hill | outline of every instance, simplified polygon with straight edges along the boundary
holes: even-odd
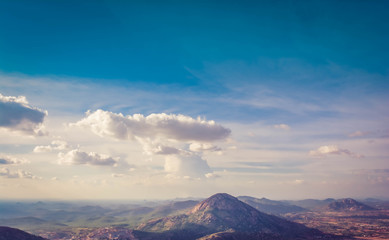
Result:
[[[357,201],[351,198],[345,198],[343,199],[342,199],[334,201],[327,205],[326,210],[329,211],[367,211],[374,210],[376,209],[367,205]]]
[[[263,239],[303,239],[326,238],[324,234],[315,229],[308,228],[303,225],[291,222],[281,218],[260,212],[254,208],[232,196],[225,193],[218,193],[199,203],[186,214],[150,220],[146,223],[140,225],[137,230],[149,232],[170,233],[171,239],[176,239],[173,237],[179,235],[188,239],[195,239],[212,234],[226,235],[226,238],[208,238],[211,239],[255,239],[255,236],[262,236]]]

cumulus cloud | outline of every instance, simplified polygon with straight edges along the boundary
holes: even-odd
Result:
[[[25,96],[20,96],[16,97],[10,96],[4,96],[0,93],[0,128],[8,129],[9,130],[22,132],[31,135],[45,135],[43,128],[43,123],[44,119],[47,114],[47,111],[44,111],[35,107],[30,106]]]
[[[290,130],[290,126],[286,124],[280,124],[276,125],[273,125],[274,128],[279,129],[286,130]]]
[[[199,156],[194,154],[193,155],[181,156],[179,157],[174,155],[166,157],[165,164],[164,168],[167,172],[178,176],[182,176],[182,177],[186,176],[194,178],[201,178],[205,177],[207,173],[212,173],[212,171],[205,160]]]
[[[68,148],[70,147],[66,141],[57,140],[53,140],[50,145],[36,146],[33,150],[34,153],[51,152],[57,150],[59,151],[62,150],[70,149]]]
[[[123,115],[101,110],[98,110],[94,112],[87,112],[87,116],[83,119],[71,125],[87,128],[99,136],[107,136],[119,139],[130,139],[136,136],[141,138],[148,137],[159,137],[176,140],[187,141],[206,141],[204,142],[226,139],[230,134],[230,130],[212,121],[207,121],[200,118],[195,119],[188,116],[162,113],[158,114],[151,114],[147,116],[140,114],[129,115],[125,116]]]
[[[363,155],[352,152],[350,150],[346,149],[339,148],[338,146],[334,145],[325,145],[327,146],[322,146],[315,150],[310,151],[309,153],[311,156],[324,157],[332,154],[333,155],[346,155],[355,158],[361,158],[365,157]]]
[[[0,155],[0,165],[5,165],[20,164],[28,162],[26,160],[22,160],[11,156],[4,155]]]
[[[40,179],[40,178],[35,176],[31,173],[23,170],[11,171],[7,168],[0,168],[0,176],[2,176],[8,178],[18,178],[35,179]]]
[[[184,115],[168,114],[162,113],[145,116],[141,114],[127,115],[119,114],[101,110],[93,112],[88,111],[85,118],[71,125],[85,128],[102,137],[109,137],[120,140],[132,139],[142,144],[143,152],[148,155],[165,155],[165,171],[170,175],[174,175],[183,177],[187,176],[191,178],[205,177],[205,174],[212,172],[205,160],[200,157],[201,152],[209,151],[220,152],[221,149],[210,143],[212,142],[227,139],[231,132],[230,130],[217,123],[200,118],[194,118]]]
[[[85,164],[90,165],[109,166],[113,166],[119,162],[115,159],[109,156],[104,154],[100,154],[93,152],[89,152],[89,153],[81,151],[79,149],[75,149],[63,154],[62,152],[58,154],[59,160],[58,160],[60,164],[71,165],[83,165]]]

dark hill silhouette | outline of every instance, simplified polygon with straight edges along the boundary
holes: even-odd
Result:
[[[21,230],[14,228],[0,226],[0,240],[45,240],[44,238],[30,234]]]

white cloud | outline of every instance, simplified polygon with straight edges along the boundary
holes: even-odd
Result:
[[[131,139],[135,137],[139,137],[143,138],[147,137],[156,138],[161,138],[185,141],[204,141],[206,142],[225,139],[230,135],[230,130],[212,121],[208,121],[199,118],[195,119],[188,116],[162,113],[158,114],[151,114],[147,116],[140,114],[129,115],[125,116],[123,115],[101,110],[98,110],[94,112],[87,112],[87,117],[71,125],[79,126],[90,129],[96,134],[100,136],[107,136],[119,139]]]
[[[35,107],[30,106],[28,102],[24,96],[12,97],[14,96],[4,96],[0,93],[0,128],[4,128],[13,131],[17,131],[22,132],[26,134],[33,135],[44,135],[46,134],[43,129],[43,123],[44,119],[47,114],[47,111],[44,111]]]
[[[277,129],[290,130],[290,126],[286,124],[279,124],[277,125],[273,125],[273,127]]]
[[[150,155],[165,155],[165,171],[169,174],[183,177],[187,176],[191,178],[205,177],[205,174],[212,172],[206,161],[201,158],[197,153],[208,151],[220,152],[220,149],[209,142],[220,140],[225,140],[230,134],[230,130],[214,122],[199,118],[195,119],[188,116],[162,113],[158,114],[151,114],[147,116],[137,114],[125,116],[121,113],[117,114],[108,111],[98,110],[94,112],[88,111],[85,118],[71,125],[85,128],[102,137],[106,136],[123,140],[131,139],[135,140],[141,144],[145,154]]]
[[[58,154],[60,164],[73,165],[81,165],[85,164],[92,165],[109,166],[113,166],[118,163],[117,159],[115,159],[109,156],[104,154],[100,154],[93,152],[83,152],[77,149],[75,149],[63,154],[62,152]]]
[[[212,171],[208,165],[206,161],[199,156],[194,154],[190,155],[184,156],[167,156],[165,161],[165,165],[164,167],[166,172],[179,176],[187,176],[193,178],[201,178],[205,177],[207,173],[212,173]]]
[[[189,149],[194,152],[205,152],[203,151],[216,152],[221,151],[221,148],[218,147],[212,144],[208,143],[201,143],[195,142],[190,144]]]
[[[347,149],[342,149],[335,145],[326,145],[320,147],[316,150],[311,150],[309,153],[311,156],[324,157],[331,154],[334,155],[346,155],[355,158],[362,158],[365,156],[360,154],[354,153]]]
[[[51,152],[57,150],[65,150],[70,148],[68,147],[70,147],[66,141],[58,140],[53,140],[50,145],[36,146],[33,150],[34,153]]]
[[[0,155],[0,165],[4,165],[19,164],[26,163],[29,161],[19,159],[11,156],[4,155]]]
[[[19,178],[36,179],[40,179],[32,174],[32,173],[24,171],[19,169],[18,171],[14,172],[11,171],[7,168],[0,168],[0,176],[2,176],[8,178]]]

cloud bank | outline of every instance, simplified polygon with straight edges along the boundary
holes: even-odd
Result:
[[[89,152],[89,153],[81,151],[77,149],[75,149],[63,154],[62,152],[58,154],[59,160],[57,161],[61,164],[70,165],[88,165],[109,166],[113,166],[117,164],[117,160],[109,156],[104,154],[100,154],[93,152]]]
[[[339,148],[338,146],[334,145],[326,145],[320,147],[316,150],[313,150],[308,153],[312,156],[321,157],[325,157],[329,155],[346,155],[353,158],[363,158],[364,156],[365,155],[355,153],[350,151],[351,150]]]
[[[48,112],[37,108],[30,106],[28,102],[24,96],[12,97],[14,96],[4,96],[0,93],[0,128],[4,128],[13,131],[17,131],[25,133],[31,135],[45,135],[42,124],[47,113]]]

